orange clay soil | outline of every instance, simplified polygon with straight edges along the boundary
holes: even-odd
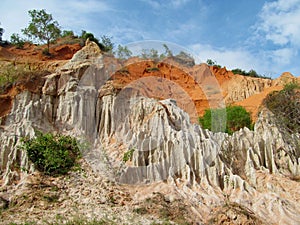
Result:
[[[22,49],[19,49],[14,46],[0,47],[0,60],[4,60],[11,61],[13,60],[18,61],[24,61],[29,62],[34,61],[38,61],[61,60],[66,60],[71,59],[74,54],[80,49],[82,48],[78,41],[78,43],[70,44],[69,45],[67,39],[60,39],[54,44],[50,45],[50,52],[51,56],[47,56],[43,54],[43,51],[46,47],[46,45],[37,45],[26,43]]]
[[[70,44],[65,44],[67,39],[60,39],[54,44],[50,45],[50,51],[51,55],[49,56],[44,55],[42,52],[46,47],[46,45],[37,46],[37,45],[26,43],[22,49],[19,49],[13,46],[0,47],[0,65],[3,65],[11,63],[14,65],[29,65],[36,70],[38,68],[40,72],[36,71],[32,73],[28,73],[29,77],[22,77],[12,85],[8,86],[5,91],[0,94],[0,117],[8,114],[12,106],[12,102],[15,96],[24,90],[28,90],[35,93],[40,93],[45,80],[42,78],[46,75],[50,73],[45,70],[54,70],[57,66],[62,65],[68,60],[72,58],[75,53],[82,48],[78,41],[78,43]]]
[[[158,63],[148,60],[142,60],[137,57],[133,57],[126,61],[123,67],[112,76],[112,79],[116,85],[123,87],[125,89],[129,88],[139,95],[160,99],[164,99],[171,98],[176,100],[178,106],[185,110],[190,116],[192,122],[197,122],[199,116],[203,115],[206,109],[210,107],[218,107],[225,94],[221,87],[236,77],[233,73],[225,68],[210,67],[205,64],[196,65],[188,68],[180,65],[171,59],[167,59]],[[35,63],[43,64],[42,68],[47,63],[55,63],[59,66],[71,58],[81,47],[80,43],[68,44],[73,42],[62,39],[50,46],[50,50],[51,56],[45,56],[42,52],[46,46],[39,46],[27,43],[22,50],[12,46],[5,47],[0,47],[0,62]],[[19,93],[24,90],[29,90],[35,92],[39,92],[44,81],[42,77],[46,74],[40,76],[33,79],[28,79],[13,86],[5,93],[0,96],[0,117],[7,114],[11,108],[13,98]],[[257,118],[257,113],[261,105],[264,98],[272,91],[282,89],[282,85],[276,84],[276,85],[266,89],[260,93],[253,95],[243,101],[232,103],[243,106],[251,113],[254,120]],[[117,62],[119,60],[113,59]]]

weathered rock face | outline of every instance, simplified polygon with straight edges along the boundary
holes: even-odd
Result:
[[[238,75],[235,75],[233,79],[229,80],[228,83],[224,84],[222,88],[225,93],[225,101],[229,103],[231,103],[241,101],[255,94],[257,94],[261,92],[265,89],[272,86],[272,80],[268,79],[255,78]]]
[[[213,133],[203,129],[198,125],[191,123],[188,114],[176,106],[176,102],[170,99],[160,101],[143,97],[140,93],[129,87],[121,90],[110,79],[111,73],[117,69],[118,65],[105,63],[97,46],[91,42],[75,55],[72,60],[61,69],[47,77],[42,89],[42,93],[23,92],[15,97],[10,113],[1,119],[0,138],[0,167],[4,185],[15,182],[28,174],[23,171],[33,171],[25,153],[17,147],[20,142],[20,137],[34,136],[36,128],[43,131],[62,132],[84,139],[89,142],[91,147],[84,150],[85,159],[95,171],[101,173],[118,182],[129,184],[151,183],[163,180],[178,187],[178,191],[195,205],[204,222],[213,208],[230,200],[250,209],[258,217],[271,223],[284,223],[291,224],[300,220],[300,199],[293,196],[300,196],[300,189],[296,182],[289,178],[300,176],[299,146],[295,144],[299,136],[287,135],[274,125],[274,116],[266,110],[262,112],[254,130],[243,129],[230,136],[223,133]],[[125,162],[121,159],[130,149],[132,153],[131,160]],[[280,177],[286,182],[283,186],[278,182]]]

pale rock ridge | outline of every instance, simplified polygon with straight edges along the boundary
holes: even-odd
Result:
[[[224,98],[226,103],[229,103],[241,101],[255,94],[257,94],[261,92],[265,89],[272,86],[272,80],[268,79],[255,78],[238,75],[235,75],[234,78],[233,78],[223,85],[222,84],[222,89],[225,94],[225,98]]]
[[[300,83],[300,79],[294,76],[290,73],[289,72],[285,72],[281,74],[281,76],[274,80],[273,83],[275,85],[285,85],[285,84],[293,82],[294,83]]]
[[[246,128],[239,131],[230,136],[221,133],[215,134],[202,129],[196,125],[191,125],[187,114],[177,107],[172,100],[157,101],[145,98],[141,98],[125,102],[123,97],[124,106],[120,105],[121,101],[108,95],[102,103],[103,110],[107,113],[101,117],[103,128],[107,127],[102,137],[102,143],[107,143],[104,147],[112,157],[118,155],[113,149],[125,152],[130,149],[135,149],[132,161],[116,173],[121,175],[116,179],[120,182],[127,183],[155,182],[161,180],[167,180],[171,183],[183,183],[189,187],[197,187],[210,186],[213,190],[213,196],[220,196],[214,199],[201,192],[200,196],[215,203],[224,198],[219,192],[230,191],[229,199],[249,208],[262,218],[275,223],[279,219],[288,223],[299,220],[299,210],[294,206],[298,204],[293,198],[280,196],[276,184],[272,184],[272,188],[262,188],[259,178],[258,171],[262,171],[267,174],[294,176],[299,176],[299,160],[293,154],[297,147],[287,144],[284,136],[274,123],[274,116],[267,110],[263,111],[253,132]],[[125,114],[114,114],[114,110],[120,107]],[[111,165],[117,170],[120,163],[113,162]],[[113,139],[114,143],[109,145],[108,139]],[[263,207],[262,199],[268,207]],[[289,213],[278,213],[285,210]],[[261,192],[255,189],[262,189]],[[276,209],[272,210],[271,205]],[[287,204],[285,208],[282,204]]]
[[[223,193],[228,191],[228,197],[233,201],[251,208],[255,214],[264,219],[275,223],[279,220],[289,223],[300,221],[299,200],[295,200],[289,196],[280,195],[278,183],[274,182],[271,187],[265,187],[261,179],[263,173],[270,177],[283,176],[300,176],[300,159],[296,157],[297,146],[290,145],[297,136],[286,137],[278,128],[274,122],[274,117],[269,111],[263,111],[253,131],[242,129],[231,136],[221,133],[214,133],[204,130],[200,126],[190,123],[188,114],[176,106],[176,102],[169,100],[158,101],[142,97],[128,89],[120,90],[109,81],[110,69],[103,62],[103,57],[91,41],[83,50],[79,52],[59,71],[47,77],[41,94],[36,94],[25,91],[18,95],[14,100],[13,107],[9,115],[1,119],[0,142],[1,149],[0,162],[1,174],[5,184],[21,179],[26,176],[26,172],[21,172],[19,168],[29,172],[34,170],[28,162],[26,154],[17,147],[20,142],[20,137],[27,136],[33,137],[36,129],[47,131],[57,131],[86,138],[92,145],[91,149],[84,153],[87,160],[95,171],[101,171],[119,182],[132,184],[154,182],[165,180],[174,185],[183,185],[182,194],[193,193],[199,197],[192,197],[196,203],[200,197],[204,204],[202,213],[203,218],[213,204],[221,204],[224,199]],[[134,149],[131,162],[122,163],[122,154],[130,149]],[[255,83],[251,84],[258,89],[262,87]],[[293,183],[288,179],[284,178],[287,182]],[[263,200],[266,206],[262,205]]]

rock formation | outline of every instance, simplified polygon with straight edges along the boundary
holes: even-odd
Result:
[[[232,135],[210,132],[191,122],[189,114],[178,107],[176,100],[168,99],[164,100],[149,98],[130,86],[122,86],[112,74],[122,67],[103,55],[95,43],[89,42],[83,49],[76,53],[70,61],[53,73],[46,76],[40,92],[32,92],[27,89],[16,95],[12,101],[11,109],[1,117],[0,138],[0,162],[2,185],[7,186],[17,183],[27,178],[34,170],[25,153],[18,147],[21,137],[33,137],[37,130],[70,134],[90,144],[88,148],[82,149],[85,159],[94,172],[105,176],[111,181],[128,185],[152,185],[159,182],[165,182],[176,190],[183,199],[193,206],[197,220],[207,222],[211,219],[220,219],[216,213],[224,205],[230,206],[237,205],[242,209],[247,209],[250,217],[271,224],[295,224],[300,221],[300,188],[295,178],[300,177],[300,164],[298,140],[299,134],[289,135],[276,126],[274,115],[266,109],[261,112],[255,125],[254,131],[244,128]],[[237,85],[247,86],[250,90],[241,90],[233,85],[225,91],[229,94],[224,98],[228,101],[239,101],[270,86],[272,81],[261,82],[249,78],[241,78]],[[131,160],[124,162],[121,157],[129,150],[133,152]],[[241,216],[225,214],[232,220]]]

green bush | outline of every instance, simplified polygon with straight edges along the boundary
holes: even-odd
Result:
[[[221,65],[217,64],[217,62],[211,59],[207,59],[206,64],[210,66],[214,66],[220,68],[221,68]]]
[[[83,30],[81,35],[80,38],[83,39],[84,43],[88,38],[91,41],[95,42],[103,52],[105,47],[101,42],[100,44],[99,40],[94,36],[94,34],[87,32]]]
[[[128,150],[128,151],[124,153],[123,157],[122,161],[123,159],[123,163],[124,161],[125,163],[130,160],[132,159],[133,154],[135,150],[133,149],[132,149]]]
[[[232,72],[233,74],[237,74],[245,76],[255,77],[256,78],[271,79],[270,77],[264,76],[259,74],[254,70],[252,69],[247,72],[244,70],[237,68],[235,69],[233,69]]]
[[[300,111],[300,85],[292,82],[293,83],[286,84],[282,91],[276,91],[271,93],[265,98],[264,103],[265,106],[276,115],[276,119],[280,127],[285,128],[291,133],[295,132],[300,133],[300,119],[299,115]]]
[[[10,38],[10,43],[17,47],[18,49],[22,49],[24,47],[25,41],[25,40],[21,38],[19,34],[13,33]]]
[[[121,60],[125,60],[131,57],[132,56],[132,52],[129,50],[127,46],[124,46],[124,47],[120,45],[118,45],[117,51],[116,53],[117,57]]]
[[[22,83],[27,83],[34,79],[37,80],[40,78],[50,74],[50,72],[48,71],[39,70],[35,68],[31,68],[29,64],[16,64],[13,62],[6,65],[3,65],[0,69],[0,94],[4,93],[10,88],[14,85],[16,85]]]
[[[146,72],[152,72],[161,70],[157,67],[150,67],[145,69]]]
[[[114,48],[114,43],[112,41],[112,37],[111,37],[104,35],[102,36],[101,37],[101,44],[103,45],[103,49],[100,50],[104,50],[102,51],[107,52],[112,53]]]
[[[229,106],[225,108],[227,109],[207,109],[202,117],[199,118],[199,122],[204,129],[208,129],[214,132],[220,132],[224,131],[227,133],[231,134],[236,131],[244,127],[249,127],[247,128],[252,129],[253,127],[251,119],[250,113],[245,110],[246,109],[241,106]]]
[[[61,37],[65,38],[63,37],[70,37],[74,38],[75,36],[73,31],[71,30],[63,30],[61,36]]]
[[[31,139],[23,138],[21,148],[26,150],[29,160],[35,165],[36,169],[48,175],[61,175],[65,174],[75,165],[76,161],[81,155],[76,139],[72,137],[68,136],[60,135],[56,135],[49,133],[45,133],[37,132],[37,136]]]

